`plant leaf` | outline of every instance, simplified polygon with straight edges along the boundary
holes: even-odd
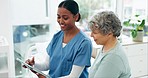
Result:
[[[145,21],[144,18],[139,26],[144,27],[145,25]]]
[[[138,20],[136,21],[140,22],[142,21]]]
[[[135,30],[131,30],[131,34],[134,39],[137,35],[137,31]]]
[[[130,24],[131,19],[127,20],[129,21],[125,21],[122,23],[126,26],[129,26]]]
[[[135,17],[138,17],[140,15],[135,15]]]
[[[133,23],[131,25],[134,27],[137,25]]]

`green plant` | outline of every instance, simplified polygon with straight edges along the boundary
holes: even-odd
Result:
[[[139,19],[135,21],[137,22],[130,22],[133,20],[129,19],[128,20],[123,22],[123,25],[126,26],[132,26],[134,28],[131,30],[131,34],[134,39],[137,35],[138,30],[139,31],[143,31],[145,24],[145,19],[139,20]],[[135,15],[136,18],[140,17],[138,16],[140,15]]]

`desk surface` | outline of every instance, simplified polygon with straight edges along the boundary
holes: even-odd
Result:
[[[142,42],[135,42],[131,39],[133,38],[125,38],[127,39],[123,38],[121,43],[123,44],[121,45],[131,45],[144,43],[148,43],[148,37],[144,37]]]

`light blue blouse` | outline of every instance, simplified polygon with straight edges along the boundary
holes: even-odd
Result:
[[[87,68],[91,65],[90,61],[91,57],[92,47],[91,40],[81,31],[69,42],[68,42],[66,46],[62,48],[62,42],[64,34],[63,31],[60,31],[56,34],[55,34],[53,38],[47,48],[48,55],[50,56],[50,62],[49,75],[53,78],[55,78],[63,76],[69,75],[72,69],[73,64],[74,65],[81,66],[85,66],[85,67],[81,75],[80,74],[80,78],[88,78],[88,73]]]
[[[122,50],[122,46],[121,46],[119,41],[118,41],[115,47],[110,50],[109,52],[105,53],[104,54],[101,50],[98,54],[94,62],[92,67],[90,69],[89,74],[90,72],[89,78],[130,78],[131,75],[130,68],[127,57],[126,56],[123,49]]]

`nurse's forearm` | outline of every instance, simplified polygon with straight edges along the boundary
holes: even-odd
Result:
[[[46,71],[49,70],[49,65],[50,63],[49,62],[50,58],[48,54],[43,54],[45,55],[41,58],[40,58],[37,56],[35,56],[35,63],[34,67],[35,67],[42,71]]]

